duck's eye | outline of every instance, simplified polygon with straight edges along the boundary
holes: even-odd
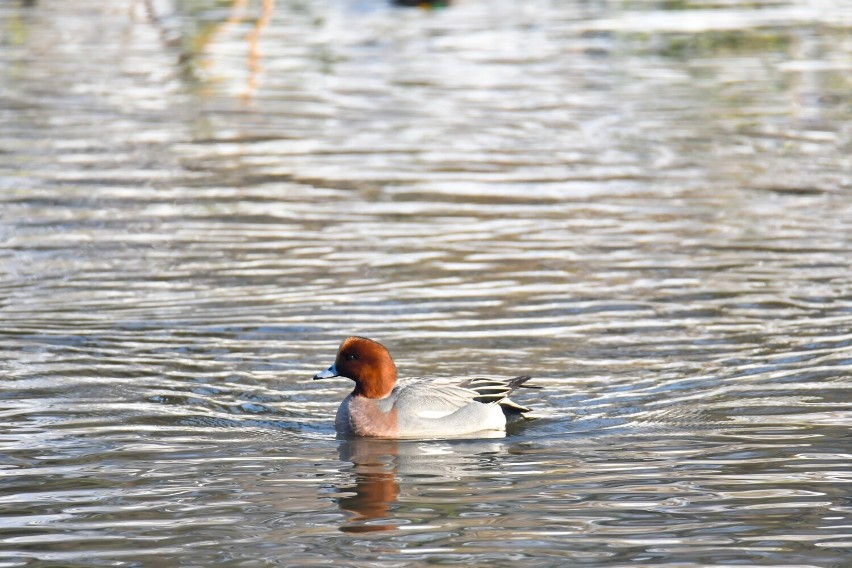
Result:
[[[345,359],[351,361],[355,360],[358,358],[356,354],[352,353],[350,353],[345,355]]]

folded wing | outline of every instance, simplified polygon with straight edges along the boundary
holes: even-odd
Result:
[[[506,380],[479,378],[468,379],[461,382],[445,379],[430,380],[412,379],[401,381],[398,387],[398,400],[396,404],[416,401],[417,415],[423,418],[437,419],[451,414],[473,402],[488,404],[499,404],[504,413],[514,415],[530,411],[530,409],[520,405],[508,398],[509,394],[531,378],[530,376],[521,376]]]

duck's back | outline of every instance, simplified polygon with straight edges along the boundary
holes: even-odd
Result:
[[[438,380],[434,381],[414,379],[410,379],[401,382],[392,394],[395,398],[393,406],[396,411],[399,437],[410,437],[458,436],[489,430],[504,430],[506,423],[505,415],[498,404],[479,402],[475,399],[479,396],[476,391],[461,387],[449,380]]]

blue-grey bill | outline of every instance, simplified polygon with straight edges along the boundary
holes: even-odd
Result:
[[[313,378],[315,380],[327,378],[337,377],[338,375],[335,364],[326,369],[326,370],[316,374]]]

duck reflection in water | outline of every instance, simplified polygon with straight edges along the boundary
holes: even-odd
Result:
[[[406,495],[408,487],[406,478],[416,478],[417,483],[410,483],[412,490],[427,479],[429,483],[452,482],[477,473],[484,456],[505,453],[507,449],[504,441],[487,439],[473,440],[444,440],[406,441],[387,439],[355,437],[340,440],[339,453],[341,460],[353,463],[354,485],[339,487],[340,495],[337,500],[341,510],[356,514],[349,523],[339,529],[344,532],[367,532],[389,530],[396,530],[401,523],[377,522],[384,518],[390,520],[395,509],[403,507],[397,503],[401,493]],[[495,437],[503,438],[502,433],[495,433]]]
[[[398,442],[394,440],[360,438],[341,441],[339,451],[341,461],[351,461],[354,467],[355,486],[343,488],[337,503],[342,510],[357,514],[352,520],[358,522],[384,518],[388,517],[391,505],[396,502],[399,492],[399,487],[396,477],[396,464],[398,452]],[[374,524],[357,524],[344,526],[340,529],[345,532],[366,532],[396,529],[394,525]]]

